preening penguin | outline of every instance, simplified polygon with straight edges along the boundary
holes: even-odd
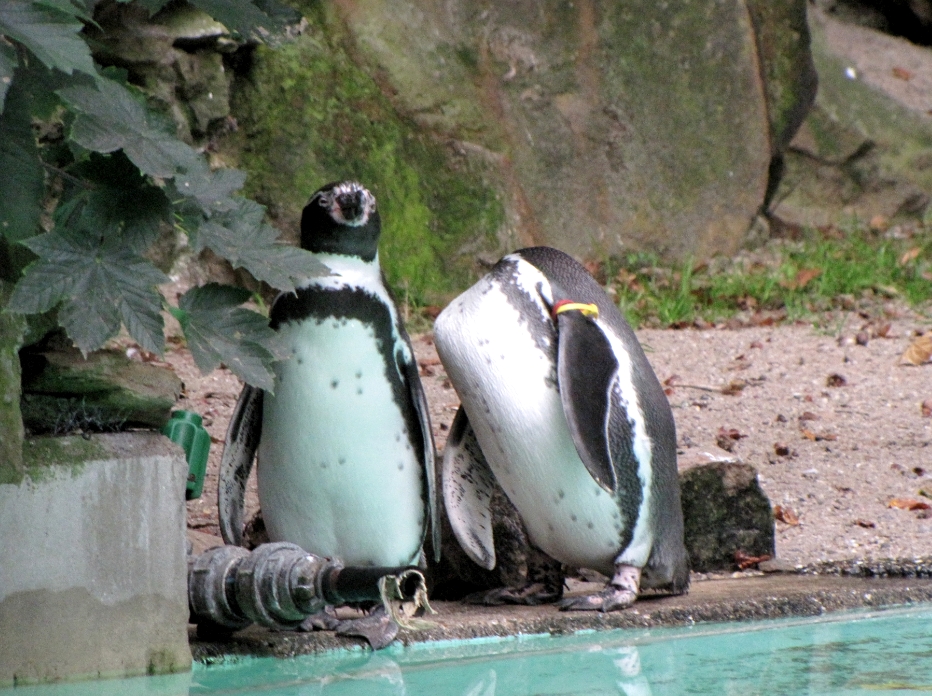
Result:
[[[294,542],[310,553],[341,560],[348,565],[391,566],[417,564],[429,525],[439,539],[436,511],[434,448],[426,403],[410,341],[382,276],[378,255],[380,220],[374,196],[357,182],[332,183],[315,192],[303,210],[300,243],[331,270],[331,275],[312,278],[292,293],[279,295],[271,308],[270,325],[278,332],[290,358],[275,365],[275,394],[244,386],[230,423],[220,471],[219,498],[221,532],[226,543],[241,544],[245,482],[257,452],[259,501],[270,540]]]
[[[558,250],[536,246],[505,256],[485,277],[456,299],[436,319],[434,335],[439,356],[462,401],[444,455],[442,470],[443,497],[454,533],[467,554],[482,567],[492,568],[496,563],[488,503],[497,484],[517,509],[532,544],[567,566],[592,568],[612,578],[599,594],[563,600],[561,608],[613,610],[632,604],[641,588],[663,588],[682,594],[689,584],[677,471],[675,425],[667,399],[631,328],[602,289],[580,264]]]

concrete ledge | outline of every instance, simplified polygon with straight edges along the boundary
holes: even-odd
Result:
[[[560,612],[554,606],[531,607],[480,607],[448,602],[433,602],[438,615],[427,617],[434,625],[429,629],[416,631],[402,630],[398,639],[406,645],[419,642],[528,634],[571,634],[579,631],[687,625],[702,622],[715,622],[819,615],[827,612],[864,607],[879,607],[932,601],[932,579],[830,577],[778,573],[770,575],[694,582],[688,595],[677,597],[643,597],[632,609],[608,614],[593,612]],[[248,655],[290,657],[342,648],[358,648],[364,645],[362,640],[337,637],[331,632],[305,634],[290,632],[273,632],[253,626],[236,634],[228,641],[201,641],[191,627],[192,651],[196,660],[207,663],[228,655]]]
[[[164,673],[190,669],[191,661],[186,632],[187,612],[184,493],[188,468],[182,450],[158,433],[119,433],[91,437],[37,438],[24,446],[25,475],[21,481],[0,485],[0,686],[58,680]]]

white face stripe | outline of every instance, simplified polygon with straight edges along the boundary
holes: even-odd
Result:
[[[637,519],[629,545],[618,557],[615,562],[635,566],[640,568],[645,566],[653,545],[650,516],[652,511],[651,486],[652,482],[652,451],[651,442],[646,430],[646,418],[639,402],[633,380],[631,360],[620,339],[598,319],[595,319],[609,342],[619,365],[615,381],[610,389],[617,389],[626,408],[629,420],[633,423],[632,436],[632,449],[638,464],[638,477],[643,495]]]
[[[328,191],[319,192],[312,197],[308,204],[318,201],[321,206],[327,208],[332,219],[339,223],[353,227],[364,226],[376,209],[376,198],[358,182],[349,181],[338,184]],[[360,194],[363,201],[363,211],[356,219],[348,219],[344,217],[343,211],[338,201],[339,197],[349,194]]]

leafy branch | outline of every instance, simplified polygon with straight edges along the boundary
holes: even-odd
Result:
[[[0,3],[0,189],[5,193],[0,199],[0,251],[22,249],[0,267],[11,267],[15,286],[5,311],[35,315],[56,310],[58,323],[84,353],[98,349],[123,327],[146,351],[163,352],[163,310],[177,315],[197,365],[206,372],[223,362],[245,382],[268,389],[272,386],[270,367],[279,354],[264,316],[241,307],[250,293],[214,284],[190,289],[173,309],[157,288],[169,280],[145,255],[162,233],[172,227],[186,235],[194,252],[207,248],[273,287],[288,292],[307,278],[327,272],[309,253],[281,242],[279,231],[266,222],[264,206],[237,194],[245,182],[245,173],[232,169],[212,170],[202,153],[178,138],[172,121],[148,105],[145,94],[129,83],[121,71],[97,66],[83,32],[93,21],[94,0],[5,0]],[[290,10],[265,0],[191,0],[191,4],[212,16],[245,41],[270,41],[296,18]],[[163,9],[168,0],[135,0],[151,14]],[[57,127],[63,135],[58,139],[40,136]],[[51,210],[51,225],[40,225],[43,212]]]

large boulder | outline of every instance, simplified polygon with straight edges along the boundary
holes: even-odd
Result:
[[[864,26],[851,24],[813,8],[810,17],[813,55],[820,78],[820,89],[814,105],[786,155],[786,170],[774,200],[772,215],[791,225],[829,225],[844,217],[856,216],[864,222],[880,215],[886,218],[920,218],[928,208],[932,191],[932,120],[928,114],[929,104],[915,84],[932,71],[932,54],[928,49]]]
[[[644,248],[678,257],[734,252],[743,241],[767,194],[772,158],[789,140],[811,101],[814,86],[802,0],[771,8],[766,2],[701,0],[690,4],[604,1],[440,5],[423,0],[364,0],[352,3],[299,3],[310,24],[297,42],[276,50],[256,49],[247,79],[233,86],[233,112],[241,128],[223,147],[222,156],[250,171],[249,192],[270,207],[284,227],[294,230],[307,195],[324,181],[349,176],[361,178],[379,195],[385,227],[383,257],[391,281],[406,283],[416,299],[432,301],[466,283],[477,262],[524,244],[549,244],[590,259]]]

